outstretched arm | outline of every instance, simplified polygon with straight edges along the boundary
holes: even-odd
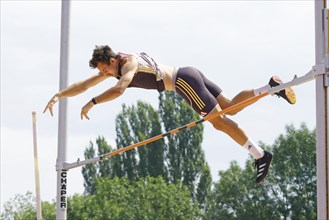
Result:
[[[48,109],[52,117],[53,115],[53,110],[52,108],[55,103],[60,99],[66,97],[70,97],[75,96],[82,93],[91,87],[99,83],[105,79],[106,79],[106,76],[99,74],[97,74],[85,80],[75,83],[72,85],[60,91],[53,96],[46,106],[43,112],[44,114]]]
[[[122,72],[126,72],[120,79],[116,85],[107,90],[103,93],[89,101],[82,109],[81,112],[81,120],[84,117],[89,120],[88,113],[91,108],[97,103],[97,104],[107,102],[112,100],[122,95],[131,82],[136,72],[138,67],[138,63],[137,62],[134,58],[129,58],[132,60],[130,60],[123,66],[122,71]]]
[[[132,80],[134,75],[134,72],[130,71],[132,72],[129,72],[123,76],[121,78],[115,86],[107,90],[103,93],[96,97],[95,97],[84,106],[81,111],[81,120],[84,117],[89,120],[88,113],[91,108],[97,103],[97,104],[107,102],[112,100],[122,95]]]

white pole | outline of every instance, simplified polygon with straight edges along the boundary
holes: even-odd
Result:
[[[37,141],[36,119],[36,112],[32,112],[32,119],[33,133],[33,137],[34,155],[34,164],[35,176],[36,194],[36,204],[37,216],[37,220],[42,220],[42,210],[41,205],[40,186],[39,167],[38,160]]]
[[[329,219],[328,206],[328,138],[328,105],[326,101],[327,97],[327,87],[325,83],[327,76],[325,75],[318,75],[316,78],[316,148],[317,170],[317,218],[320,220]],[[326,6],[326,0],[315,0],[315,59],[316,65],[323,65],[327,67],[328,63],[327,59],[326,59],[328,52],[326,49],[326,40],[328,37],[328,29],[326,19],[324,15],[325,10]],[[326,68],[326,73],[328,69]]]
[[[56,218],[58,220],[65,220],[67,217],[67,171],[62,169],[66,161],[66,146],[67,140],[66,136],[67,132],[67,99],[61,99],[59,103],[59,110],[58,133],[58,154],[56,167],[57,171],[57,183]],[[70,0],[62,0],[61,17],[61,28],[60,61],[60,82],[59,89],[61,90],[67,87],[68,83],[68,63],[69,41],[69,24]]]

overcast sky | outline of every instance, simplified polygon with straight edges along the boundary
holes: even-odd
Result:
[[[314,64],[314,10],[313,1],[184,1],[180,2],[168,1],[153,2],[149,1],[73,1],[71,5],[69,69],[69,83],[84,79],[95,73],[88,65],[94,46],[108,44],[116,51],[129,52],[145,51],[161,63],[173,66],[193,66],[198,68],[210,79],[219,85],[230,98],[243,89],[256,88],[266,84],[271,76],[276,74],[286,81],[290,80],[296,75],[301,76],[308,72]],[[24,194],[28,191],[35,193],[33,159],[32,122],[32,111],[37,111],[38,146],[42,200],[50,201],[56,197],[56,176],[58,105],[54,108],[55,117],[41,113],[49,100],[59,89],[59,66],[61,1],[5,1],[1,0],[1,206],[16,194]],[[67,157],[69,163],[83,157],[84,149],[101,134],[113,147],[115,143],[115,117],[120,112],[122,104],[133,105],[138,100],[146,101],[158,109],[158,92],[138,89],[128,89],[123,96],[114,101],[96,106],[89,113],[91,120],[80,120],[80,110],[85,103],[114,84],[117,80],[111,79],[77,97],[68,100],[68,144]],[[293,106],[274,96],[266,97],[232,118],[256,141],[261,141],[271,145],[280,134],[285,133],[285,126],[292,124],[298,128],[303,121],[311,129],[315,129],[315,81],[295,87],[298,102]],[[248,157],[248,153],[224,134],[214,130],[210,124],[205,122],[203,148],[212,172],[213,180],[218,181],[218,171],[227,169],[232,160],[237,160],[242,167]],[[81,168],[68,171],[68,194],[82,193],[84,189]]]

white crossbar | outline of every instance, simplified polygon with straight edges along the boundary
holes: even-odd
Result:
[[[296,86],[307,82],[312,80],[315,79],[316,76],[321,74],[325,74],[325,70],[324,65],[316,65],[318,66],[314,66],[308,73],[303,76],[299,77],[295,76],[296,77],[292,80],[288,82],[282,84],[278,86],[270,88],[268,92],[268,93],[273,95],[276,92],[278,92],[288,87]]]

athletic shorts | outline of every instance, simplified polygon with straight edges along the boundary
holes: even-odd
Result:
[[[191,67],[184,67],[178,69],[175,81],[175,86],[176,92],[180,94],[190,105],[195,111],[203,117],[207,115],[217,104],[217,97],[222,91],[217,85],[206,78],[198,69]]]

